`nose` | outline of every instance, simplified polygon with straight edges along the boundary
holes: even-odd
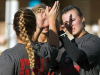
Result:
[[[74,25],[72,21],[71,26],[73,26]]]
[[[44,22],[45,27],[48,27],[49,26],[49,22],[47,18]]]

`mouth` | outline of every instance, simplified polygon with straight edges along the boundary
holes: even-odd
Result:
[[[71,34],[75,31],[75,28],[73,27],[69,27],[68,30]]]
[[[75,30],[75,28],[72,28],[72,32],[76,31]]]
[[[46,27],[42,30],[48,30],[48,27]]]

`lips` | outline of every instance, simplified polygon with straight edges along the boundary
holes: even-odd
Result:
[[[48,30],[48,28],[44,28],[44,30]]]
[[[75,30],[75,28],[72,28],[72,32],[76,31]]]
[[[75,28],[73,27],[69,27],[68,30],[71,34],[75,31]]]

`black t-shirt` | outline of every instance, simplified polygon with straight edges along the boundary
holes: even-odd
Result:
[[[62,38],[64,43],[66,47],[65,46],[66,52],[69,54],[65,56],[67,57],[65,58],[62,57],[60,62],[61,64],[60,63],[61,67],[61,75],[99,75],[99,66],[100,62],[99,64],[100,60],[99,62],[100,57],[99,59],[100,55],[100,38],[95,35],[94,35],[87,33],[86,34],[79,38],[73,39],[72,41],[74,45],[78,47],[80,51],[85,52],[83,53],[85,57],[85,53],[86,55],[86,57],[78,58],[75,56],[74,55],[75,50],[73,49],[74,50],[70,52],[70,50],[67,50],[68,44],[66,46],[65,42],[66,44],[67,40],[65,40],[69,38],[67,36],[63,38]],[[76,58],[78,60],[80,61],[76,62],[71,59]],[[83,60],[81,59],[86,58]],[[78,57],[77,53],[76,54]]]

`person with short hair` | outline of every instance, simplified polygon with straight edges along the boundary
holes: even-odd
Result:
[[[88,33],[85,29],[85,19],[81,11],[78,7],[74,6],[67,6],[69,7],[65,7],[62,11],[62,19],[63,23],[62,27],[62,31],[59,31],[59,36],[63,43],[66,51],[67,53],[66,59],[62,59],[62,61],[60,63],[61,66],[60,67],[61,75],[99,75],[99,71],[100,59],[100,38],[98,36]],[[70,41],[65,32],[63,31],[66,31],[67,29],[69,33],[73,35],[74,38]]]

